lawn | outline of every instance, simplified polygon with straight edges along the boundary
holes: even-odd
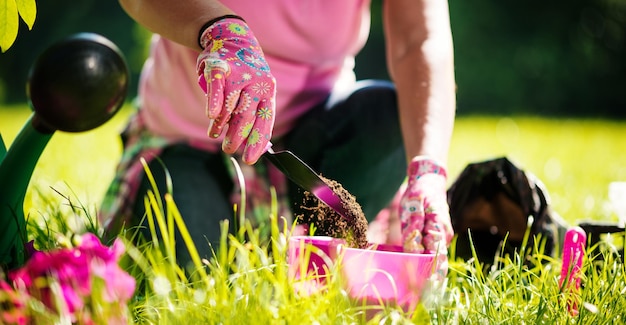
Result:
[[[609,182],[626,180],[626,121],[619,121],[579,119],[549,119],[538,117],[458,117],[450,151],[449,166],[450,184],[468,163],[474,162],[501,156],[507,156],[525,170],[534,174],[543,181],[552,199],[552,207],[572,224],[584,219],[616,221],[607,203],[607,193]],[[33,175],[31,186],[35,186],[45,194],[51,186],[63,192],[69,190],[73,191],[84,204],[97,205],[113,173],[116,162],[120,155],[121,146],[117,135],[131,109],[126,106],[109,122],[91,131],[75,134],[59,132],[54,135],[41,157]],[[0,110],[0,131],[7,147],[30,115],[28,109],[21,107]],[[38,198],[31,195],[30,191],[25,203],[27,211]]]
[[[485,273],[478,259],[463,261],[452,258],[444,290],[428,291],[421,305],[408,313],[389,305],[373,318],[366,317],[368,307],[355,304],[347,295],[338,268],[333,268],[327,285],[317,294],[294,292],[294,282],[286,273],[286,238],[272,222],[272,242],[263,241],[253,230],[227,238],[223,236],[220,250],[212,261],[194,259],[198,272],[186,273],[176,265],[170,241],[165,240],[161,250],[127,245],[123,265],[137,282],[137,289],[127,305],[120,307],[106,299],[105,288],[121,283],[104,277],[94,263],[94,285],[84,298],[87,307],[71,315],[97,319],[96,323],[105,323],[123,314],[130,322],[144,324],[302,324],[452,324],[456,323],[507,324],[591,324],[622,323],[626,299],[626,274],[623,263],[610,254],[611,242],[603,252],[596,247],[586,252],[581,274],[581,289],[572,291],[558,282],[561,265],[560,256],[543,256],[539,247],[521,247],[533,253],[528,261],[516,254],[500,256],[497,267]],[[451,183],[468,163],[506,155],[525,170],[533,173],[544,182],[553,201],[553,208],[572,224],[584,219],[616,221],[607,204],[607,188],[610,181],[626,181],[626,123],[602,120],[549,119],[528,117],[459,117],[457,123],[450,153],[449,172]],[[77,197],[91,210],[95,209],[111,177],[121,149],[117,136],[130,109],[126,108],[111,121],[98,129],[79,134],[55,134],[36,168],[24,207],[32,213],[52,204],[51,197],[64,201],[51,187],[64,194]],[[26,108],[0,109],[0,132],[8,146],[30,114]],[[39,303],[30,301],[14,306],[28,306],[29,317],[45,323],[59,320]],[[181,220],[173,202],[168,200],[168,216],[163,216],[155,202],[151,201],[157,226],[166,220]],[[78,245],[75,237],[51,236],[42,228],[40,235],[49,236],[53,247]],[[0,287],[0,306],[6,306],[12,295],[4,295]],[[58,215],[49,225],[65,221],[64,215]],[[25,291],[37,289],[16,287],[18,298]],[[59,285],[53,280],[49,285],[52,291]],[[164,228],[163,235],[174,231]],[[599,256],[605,261],[597,264]]]

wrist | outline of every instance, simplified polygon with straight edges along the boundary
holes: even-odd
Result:
[[[447,172],[445,167],[440,163],[434,159],[427,156],[415,156],[409,164],[407,174],[410,179],[414,181],[425,175],[430,174],[435,174],[443,176],[444,179],[447,179]]]
[[[209,39],[205,37],[205,33],[214,25],[219,22],[223,20],[230,19],[235,19],[239,20],[245,24],[245,20],[241,17],[237,15],[231,14],[219,16],[210,20],[204,24],[200,29],[198,35],[198,44],[201,49],[205,49]]]

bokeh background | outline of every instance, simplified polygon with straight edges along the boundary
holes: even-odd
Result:
[[[449,0],[455,48],[456,74],[458,86],[458,114],[515,114],[552,116],[588,116],[608,118],[626,118],[626,0],[529,0],[525,1]],[[134,23],[115,1],[80,0],[49,0],[39,2],[37,19],[31,32],[23,25],[13,46],[0,55],[0,103],[24,103],[26,80],[30,66],[40,52],[54,42],[75,32],[95,32],[110,38],[123,50],[132,71],[131,97],[135,94],[139,71],[147,53],[149,33]],[[360,78],[387,78],[380,12],[382,0],[373,0],[373,26],[369,42],[358,58],[357,73]]]
[[[555,209],[571,221],[583,218],[615,220],[606,204],[608,184],[613,181],[626,181],[626,0],[471,1],[449,0],[455,49],[458,115],[448,165],[452,182],[467,163],[505,155],[543,180],[550,192]],[[123,51],[132,72],[128,100],[135,98],[140,71],[147,54],[151,34],[133,22],[115,1],[80,0],[48,0],[37,3],[38,14],[32,31],[22,25],[15,42],[6,52],[0,54],[0,131],[7,147],[29,116],[25,91],[29,69],[39,54],[56,42],[77,32],[94,32],[111,39]],[[74,193],[84,202],[96,207],[112,176],[122,149],[118,136],[133,105],[127,105],[112,121],[95,130],[79,134],[57,133],[45,150],[34,173],[25,204],[40,209],[43,205],[36,197],[47,199],[58,196],[57,191],[70,196]],[[380,11],[382,0],[372,0],[372,30],[368,44],[357,58],[357,74],[359,78],[387,78],[381,16]],[[43,193],[30,200],[29,194]]]

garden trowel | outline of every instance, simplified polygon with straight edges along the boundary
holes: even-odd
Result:
[[[349,218],[350,214],[346,210],[344,203],[341,199],[322,178],[322,177],[293,153],[286,150],[275,152],[270,148],[263,155],[285,175],[296,184],[302,188],[308,191],[338,213],[345,218]]]

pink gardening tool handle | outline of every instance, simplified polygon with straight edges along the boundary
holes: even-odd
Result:
[[[573,290],[578,290],[580,287],[580,274],[582,266],[587,237],[585,231],[580,227],[572,227],[566,232],[564,240],[562,266],[560,280],[561,287],[565,289],[569,287]],[[577,313],[577,308],[576,304],[571,302],[567,304],[570,312]],[[562,283],[566,281],[564,286]]]
[[[562,284],[565,279],[567,279],[567,283],[571,284],[573,279],[576,288],[579,288],[580,284],[580,280],[579,273],[581,269],[584,255],[584,250],[586,243],[586,233],[581,227],[571,227],[565,234],[563,250],[563,261],[560,280]]]

